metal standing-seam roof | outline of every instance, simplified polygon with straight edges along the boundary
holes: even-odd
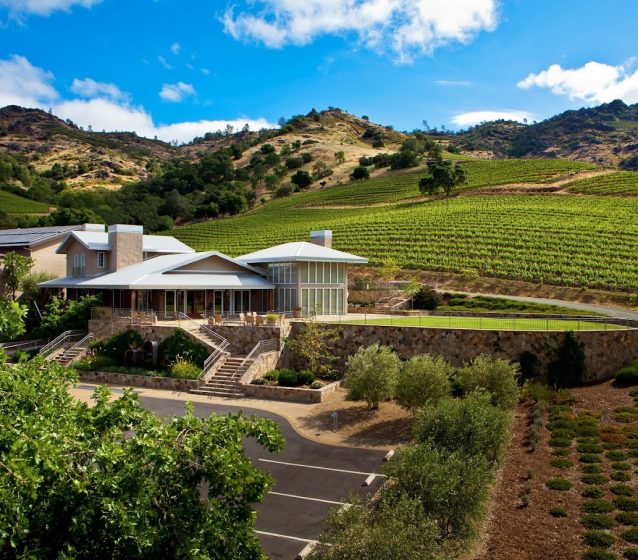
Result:
[[[299,262],[303,261],[308,262],[315,261],[349,263],[354,264],[368,264],[368,259],[359,256],[329,248],[316,244],[308,242],[290,242],[240,256],[236,259],[241,262],[250,263]]]
[[[192,248],[171,236],[143,235],[143,252],[158,253],[183,254],[192,254],[196,252]],[[98,251],[110,251],[112,248],[109,240],[108,233],[103,232],[83,231],[73,231],[69,237],[57,250],[58,254],[63,251],[70,239],[74,239],[78,241],[88,249]]]
[[[159,256],[129,266],[115,272],[89,277],[65,277],[40,283],[38,287],[47,288],[120,289],[238,289],[271,289],[273,285],[257,273],[256,269],[216,251],[191,254],[175,254]],[[210,271],[175,271],[184,266],[213,256],[217,256],[241,267],[242,272]]]

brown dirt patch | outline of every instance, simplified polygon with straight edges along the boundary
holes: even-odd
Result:
[[[413,419],[411,414],[394,402],[385,402],[380,404],[379,410],[369,410],[366,403],[346,401],[346,389],[339,389],[333,399],[315,406],[308,414],[298,419],[299,427],[305,431],[321,433],[332,430],[333,424],[332,413],[337,411],[337,433],[342,436],[344,444],[355,446],[389,448],[406,444],[411,440],[412,434]]]

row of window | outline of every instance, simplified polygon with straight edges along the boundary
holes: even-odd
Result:
[[[340,288],[328,288],[324,289],[320,288],[302,288],[302,294],[301,311],[303,316],[310,316],[315,314],[322,315],[340,315],[344,314],[344,289]]]
[[[267,276],[268,280],[274,284],[297,284],[297,263],[284,262],[282,263],[276,263],[268,264]]]
[[[316,262],[302,263],[298,266],[297,263],[284,262],[282,263],[273,263],[268,265],[267,276],[268,280],[274,284],[280,285],[285,284],[296,284],[298,275],[299,267],[301,271],[301,284],[343,284],[345,281],[345,263]]]

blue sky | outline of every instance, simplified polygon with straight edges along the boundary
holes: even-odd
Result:
[[[402,130],[420,127],[424,119],[432,126],[464,127],[492,117],[506,116],[537,121],[566,109],[598,104],[618,97],[629,103],[638,103],[638,44],[635,39],[638,4],[635,0],[610,0],[605,5],[589,0],[207,0],[0,0],[0,106],[12,103],[48,109],[79,124],[99,130],[135,129],[139,134],[182,142],[230,123],[238,127],[247,121],[253,129],[277,122],[279,117],[335,106]]]

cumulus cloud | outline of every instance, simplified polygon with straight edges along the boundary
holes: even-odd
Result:
[[[128,100],[130,96],[126,93],[121,91],[118,86],[112,83],[98,82],[90,78],[86,78],[84,79],[74,79],[70,89],[74,93],[82,97],[92,98],[95,97],[103,97],[115,100]]]
[[[279,48],[289,45],[306,45],[321,35],[354,34],[361,43],[377,51],[391,51],[398,62],[409,63],[417,56],[430,55],[437,48],[454,42],[469,43],[479,32],[495,30],[498,20],[498,0],[303,0],[244,0],[239,4],[230,6],[221,18],[226,32],[236,39],[256,41],[270,48]]]
[[[192,85],[180,81],[175,84],[163,84],[162,88],[159,94],[160,98],[165,101],[178,103],[183,101],[187,97],[196,95],[196,91]]]
[[[499,120],[511,120],[519,122],[530,122],[534,120],[534,116],[527,112],[516,110],[505,110],[501,111],[495,110],[487,110],[483,111],[477,111],[458,114],[453,117],[452,121],[457,127],[463,127],[472,126],[484,122]]]
[[[251,130],[277,127],[264,119],[241,118],[229,120],[205,120],[170,124],[156,123],[149,112],[142,107],[131,104],[128,94],[123,93],[115,84],[100,82],[87,78],[74,80],[70,90],[80,97],[64,100],[52,84],[54,80],[53,74],[30,63],[24,56],[13,56],[6,60],[0,60],[0,107],[11,104],[46,110],[51,108],[54,114],[64,119],[70,119],[77,124],[85,127],[92,126],[94,130],[119,131],[133,131],[142,136],[183,143],[209,132],[224,131],[229,124],[238,130],[247,124]]]
[[[171,53],[178,56],[181,51],[181,46],[179,43],[175,42],[171,45],[170,49]]]
[[[530,89],[534,87],[548,89],[554,94],[566,96],[573,100],[583,101],[593,104],[606,103],[620,98],[627,103],[638,103],[638,70],[633,70],[634,61],[618,66],[610,65],[591,61],[579,68],[571,69],[565,69],[557,64],[552,65],[547,69],[538,73],[531,73],[516,85],[522,89]]]
[[[19,17],[26,14],[31,14],[47,16],[56,11],[68,11],[74,6],[79,6],[89,8],[101,2],[101,0],[0,0],[0,7],[8,9],[10,14],[14,17]]]

